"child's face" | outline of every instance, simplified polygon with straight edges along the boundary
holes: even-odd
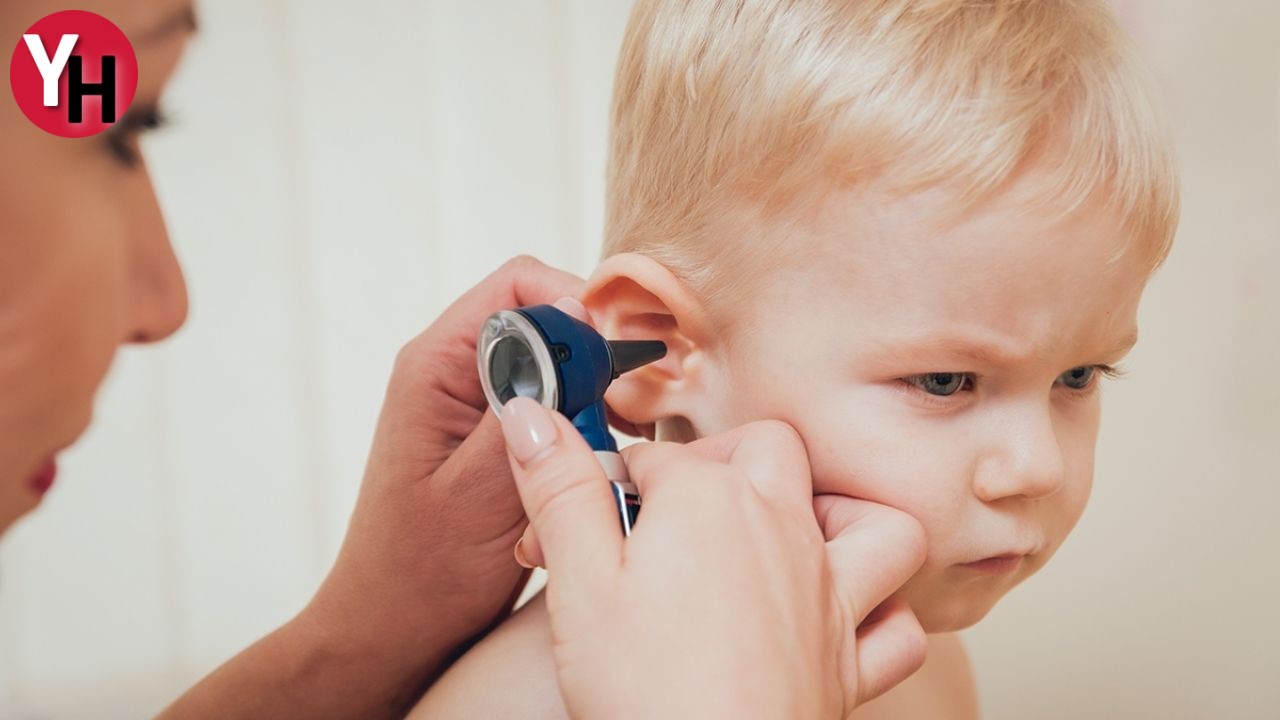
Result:
[[[1127,239],[1117,217],[1093,207],[1057,222],[1030,199],[1026,179],[983,206],[956,216],[948,193],[933,191],[893,201],[852,193],[834,197],[807,225],[806,237],[789,240],[789,258],[763,275],[738,311],[751,319],[712,362],[723,399],[689,418],[700,433],[714,433],[754,419],[779,418],[795,426],[808,445],[816,494],[832,493],[873,500],[905,511],[923,523],[929,542],[928,562],[902,590],[928,632],[965,628],[981,619],[1004,593],[1044,565],[1080,517],[1090,492],[1100,409],[1101,366],[1117,364],[1136,340],[1136,312],[1148,272],[1137,249],[1108,264]],[[965,564],[1000,555],[1014,559],[977,568]]]

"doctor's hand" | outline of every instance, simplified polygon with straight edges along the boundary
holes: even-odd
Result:
[[[391,375],[357,503],[337,561],[314,598],[298,616],[218,669],[167,709],[165,717],[343,717],[401,717],[448,661],[509,611],[528,575],[513,559],[512,549],[527,523],[509,471],[500,424],[488,409],[477,374],[475,341],[485,319],[496,310],[549,302],[585,320],[585,310],[569,297],[579,294],[583,280],[526,257],[510,261],[455,302],[429,327],[400,351]]]
[[[826,496],[815,502],[805,448],[795,431],[781,422],[759,422],[685,445],[660,443],[632,446],[623,455],[645,502],[632,536],[624,541],[605,475],[582,438],[563,417],[517,397],[501,413],[514,475],[537,542],[526,542],[526,558],[548,568],[547,600],[559,684],[570,715],[585,718],[674,717],[822,718],[846,716],[858,705],[891,688],[923,664],[926,644],[923,631],[905,602],[891,596],[923,563],[926,543],[918,522],[903,513],[874,503]],[[828,537],[820,530],[814,507],[823,513]]]
[[[486,318],[496,311],[534,304],[553,304],[584,320],[585,311],[575,299],[583,280],[522,256],[507,263],[451,305],[431,326],[401,349],[391,375],[357,504],[338,561],[309,609],[330,627],[351,628],[358,644],[386,658],[386,668],[399,668],[428,680],[458,651],[508,614],[528,575],[512,560],[512,548],[527,523],[512,482],[499,422],[489,409],[476,370],[476,338]],[[407,703],[417,700],[421,684],[408,689]]]

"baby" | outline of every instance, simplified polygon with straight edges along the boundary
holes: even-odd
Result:
[[[893,506],[918,518],[927,532],[928,560],[900,591],[931,636],[929,658],[920,673],[854,713],[857,718],[976,718],[977,704],[966,655],[953,632],[979,622],[1005,593],[1044,566],[1079,519],[1090,493],[1103,383],[1137,339],[1136,313],[1144,286],[1168,252],[1178,216],[1178,185],[1167,141],[1126,40],[1104,0],[640,0],[631,17],[615,79],[605,254],[582,299],[607,338],[662,338],[671,350],[664,360],[616,380],[606,399],[621,417],[665,440],[684,441],[766,417],[790,422],[806,442],[816,493],[853,496]],[[544,606],[537,598],[462,658],[428,693],[417,711],[431,717],[561,717]]]

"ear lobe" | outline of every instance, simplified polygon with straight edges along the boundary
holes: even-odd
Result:
[[[658,361],[623,375],[614,381],[606,395],[606,400],[615,413],[639,429],[647,437],[652,435],[643,427],[667,418],[684,415],[691,397],[699,392],[703,384],[700,369],[707,346],[704,332],[705,312],[683,283],[661,264],[643,255],[624,253],[605,259],[587,282],[583,299],[596,327],[607,339],[636,340],[662,340],[667,346],[667,355]]]

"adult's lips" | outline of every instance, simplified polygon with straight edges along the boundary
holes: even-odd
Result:
[[[28,488],[34,493],[39,496],[43,496],[52,486],[56,478],[57,472],[57,465],[56,458],[50,457],[40,469],[29,478],[28,483]]]

